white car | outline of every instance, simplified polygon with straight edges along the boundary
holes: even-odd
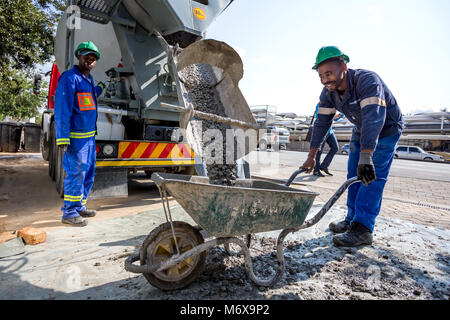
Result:
[[[395,157],[395,158],[410,159],[419,160],[436,161],[443,162],[444,158],[441,156],[430,153],[425,152],[422,148],[415,146],[398,146],[396,150]]]
[[[278,147],[281,149],[287,149],[287,145],[290,141],[289,142],[290,133],[287,129],[279,127],[272,126],[268,126],[267,129],[262,138],[259,142],[258,145],[259,150],[264,151],[270,148]]]

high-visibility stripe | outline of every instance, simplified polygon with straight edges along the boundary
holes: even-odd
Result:
[[[82,195],[80,196],[74,196],[68,195],[64,195],[64,198],[68,198],[79,199],[81,200],[83,196]]]
[[[361,109],[369,105],[379,105],[383,107],[386,107],[386,101],[384,100],[379,97],[371,97],[361,100],[360,105]]]
[[[194,153],[188,145],[181,143],[149,142],[119,142],[118,153],[118,158],[121,159],[181,159],[192,158],[194,157]]]
[[[164,149],[159,156],[159,158],[167,158],[167,157],[171,152],[175,145],[175,144],[170,143],[172,144],[167,144]]]
[[[135,150],[134,151],[131,155],[130,158],[139,158],[145,151],[147,147],[147,145],[143,143],[139,143]]]
[[[327,115],[335,114],[336,113],[336,109],[334,108],[318,108],[318,114]]]
[[[95,106],[94,100],[91,93],[90,92],[88,93],[77,93],[78,99],[79,108],[82,110],[82,108],[86,109],[86,107],[91,107]]]
[[[70,144],[70,139],[66,138],[59,138],[61,139],[56,139],[56,143],[57,145]]]
[[[77,136],[84,136],[94,134],[96,133],[95,129],[94,131],[86,132],[70,132],[70,135]]]
[[[168,158],[184,158],[183,155],[182,150],[179,146],[178,144],[174,144],[172,151],[170,153],[170,157]]]
[[[165,149],[166,145],[165,143],[159,143],[155,149],[150,156],[150,158],[159,158],[159,156],[164,149]]]
[[[123,143],[119,143],[119,158],[129,158],[139,144],[138,142],[127,142]]]
[[[79,202],[81,201],[83,196],[78,196],[64,195],[64,201],[73,202]]]
[[[97,160],[96,165],[96,167],[100,167],[123,166],[160,166],[183,165],[194,165],[195,161],[191,159],[186,159],[188,160],[168,160],[144,161],[134,160],[112,161],[107,161]]]
[[[157,146],[157,143],[149,143],[149,144],[144,152],[143,154],[142,152],[141,158],[149,158],[152,153]]]
[[[178,144],[179,148],[183,149],[182,150],[182,153],[184,158],[194,158],[194,151],[186,146],[185,144]]]
[[[68,199],[64,198],[64,201],[73,202],[80,202],[81,200],[80,199],[76,200],[78,199]]]
[[[95,136],[96,131],[90,131],[92,132],[83,133],[71,132],[70,134],[70,138],[80,139],[85,138],[87,138]]]

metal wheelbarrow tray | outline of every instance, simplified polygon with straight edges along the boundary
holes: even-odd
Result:
[[[209,184],[207,177],[160,173],[153,173],[151,178],[159,188],[167,221],[152,231],[144,242],[138,255],[132,255],[125,262],[125,269],[131,272],[142,273],[152,285],[163,290],[181,289],[191,283],[203,269],[207,250],[215,246],[224,244],[228,252],[230,242],[239,245],[245,258],[245,269],[250,279],[259,286],[271,286],[278,282],[284,272],[283,240],[288,234],[311,226],[317,223],[352,183],[359,181],[356,177],[345,182],[342,186],[313,218],[305,222],[306,217],[318,193],[296,189],[288,187],[295,177],[305,170],[297,170],[285,185],[254,179],[238,179],[233,187]],[[282,230],[277,240],[277,251],[278,267],[274,276],[268,279],[258,279],[254,274],[249,248],[250,242],[246,243],[237,237],[244,235],[275,230]],[[194,227],[184,222],[172,221],[168,199],[170,194],[198,225]],[[202,229],[215,238],[205,242],[200,232]],[[139,259],[141,266],[132,264]]]

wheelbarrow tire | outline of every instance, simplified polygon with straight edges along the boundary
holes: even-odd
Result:
[[[206,252],[204,251],[189,258],[192,265],[182,262],[176,266],[160,272],[150,273],[143,273],[144,276],[151,285],[162,290],[175,290],[183,288],[189,285],[204,269],[206,257]],[[144,241],[140,249],[140,264],[144,265],[148,263],[153,263],[152,258],[160,252],[167,249],[167,244],[173,237],[170,223],[168,222],[160,225],[151,232]],[[184,252],[194,248],[194,247],[204,243],[204,239],[199,230],[184,222],[178,221],[173,222],[176,237],[181,246],[180,251]],[[172,240],[172,251],[168,254],[176,254],[176,248]],[[169,272],[181,272],[178,276],[170,276]],[[179,267],[184,263],[183,268]]]

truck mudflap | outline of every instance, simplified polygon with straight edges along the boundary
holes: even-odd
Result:
[[[101,144],[97,143],[97,156],[96,167],[144,168],[149,167],[185,166],[194,166],[194,152],[187,144],[181,143],[158,142],[121,141],[115,144],[111,143],[113,148],[117,148],[117,152],[114,152],[112,157],[107,157],[103,151],[107,143]]]

